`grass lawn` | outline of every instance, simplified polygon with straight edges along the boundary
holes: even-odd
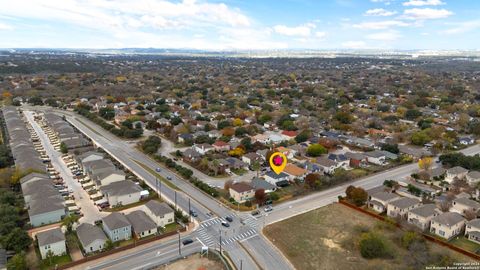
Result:
[[[427,251],[420,256],[427,261],[419,265],[418,256],[401,246],[400,239],[404,232],[384,222],[379,221],[371,217],[339,204],[333,204],[271,225],[265,228],[264,233],[283,253],[297,269],[410,269],[424,269],[429,260],[440,261],[443,254],[456,261],[463,262],[469,262],[473,260],[459,253],[450,250],[442,246],[426,242]],[[360,255],[358,242],[361,234],[366,231],[374,232],[383,238],[394,255],[393,259],[365,259]]]
[[[153,169],[152,169],[144,164],[136,160],[133,160],[132,158],[132,160],[144,169],[148,171],[150,173],[156,177],[161,181],[171,188],[177,190],[179,190],[179,188],[171,182],[164,178]]]
[[[51,261],[48,259],[42,260],[40,263],[39,268],[42,269],[54,269],[56,265],[57,266],[60,266],[68,263],[72,261],[70,255],[66,255],[62,256],[56,256],[51,259]]]
[[[176,223],[172,223],[167,225],[166,225],[164,229],[162,229],[162,233],[168,233],[174,231],[176,231],[182,227],[178,224]]]
[[[244,169],[231,169],[232,172],[240,176],[246,173],[248,171]]]
[[[459,236],[461,237],[457,237],[451,240],[450,243],[459,247],[466,250],[474,253],[480,250],[480,245],[469,240],[465,237],[463,236]]]

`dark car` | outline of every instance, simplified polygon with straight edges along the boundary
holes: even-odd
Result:
[[[186,239],[182,241],[183,245],[187,245],[193,243],[193,240],[191,239]]]
[[[229,222],[233,222],[233,218],[229,216],[228,215],[225,219]]]
[[[229,226],[230,228],[230,224],[228,222],[224,221],[223,222],[222,220],[221,225],[228,228]]]
[[[166,179],[171,181],[172,179],[172,177],[171,176],[167,176]]]
[[[259,210],[255,210],[250,213],[254,216],[260,214],[260,211]]]
[[[190,215],[194,217],[197,217],[198,215],[196,211],[194,210],[190,210]]]

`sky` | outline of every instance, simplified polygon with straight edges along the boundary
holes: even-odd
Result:
[[[476,0],[222,0],[32,0],[0,0],[0,48],[160,48],[218,50],[253,50],[310,49],[320,50],[339,49],[420,50],[480,50],[480,1]]]

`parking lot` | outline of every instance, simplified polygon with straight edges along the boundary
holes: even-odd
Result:
[[[47,127],[42,128],[39,123],[35,122],[33,112],[27,111],[25,114],[28,120],[36,132],[46,154],[41,158],[45,157],[50,159],[52,165],[49,169],[49,174],[51,178],[57,181],[55,187],[59,189],[60,193],[64,196],[70,198],[66,200],[66,205],[69,211],[69,212],[84,215],[80,218],[80,222],[92,223],[97,220],[106,215],[106,213],[101,212],[90,198],[88,193],[83,189],[81,184],[75,179],[71,169],[73,166],[68,167],[67,162],[62,158],[62,154],[59,152],[60,148],[60,141],[56,140],[52,130]]]

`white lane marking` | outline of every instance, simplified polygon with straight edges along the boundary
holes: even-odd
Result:
[[[198,237],[196,239],[203,245],[201,246],[206,246]]]

